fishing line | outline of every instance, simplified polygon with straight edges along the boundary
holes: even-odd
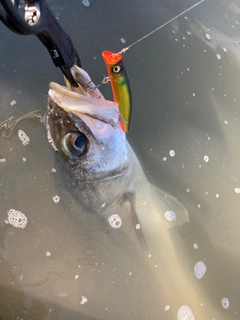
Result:
[[[150,36],[173,21],[187,12],[191,10],[199,5],[204,2],[205,2],[205,0],[201,0],[189,8],[185,10],[173,18],[163,24],[152,31],[136,41],[127,47],[122,49],[118,54],[122,54],[126,52],[128,50],[133,46]]]
[[[136,41],[127,47],[122,49],[122,50],[117,53],[113,53],[112,55],[116,55],[125,53],[125,52],[138,43],[142,41],[150,36],[167,25],[175,20],[189,11],[196,7],[202,3],[206,1],[207,0],[200,0],[200,1],[196,3],[187,9],[177,15],[163,24],[158,27],[152,31]],[[99,85],[96,86],[98,87],[109,82],[110,81],[110,77],[108,75],[106,78],[105,76]]]

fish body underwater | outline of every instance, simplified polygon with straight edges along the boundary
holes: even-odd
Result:
[[[35,217],[22,233],[14,228],[5,241],[4,258],[8,263],[21,265],[17,291],[25,293],[24,307],[15,315],[24,319],[71,320],[79,319],[160,320],[229,319],[211,299],[207,283],[196,278],[193,272],[195,257],[192,258],[182,236],[190,224],[188,211],[177,199],[152,185],[148,182],[140,164],[121,127],[118,106],[113,102],[105,100],[99,90],[88,91],[89,75],[81,69],[74,67],[72,71],[76,81],[80,84],[79,88],[63,87],[55,83],[50,84],[49,99],[45,122],[48,140],[54,150],[54,165],[57,169],[55,176],[56,191],[60,198],[58,209],[54,209]],[[42,250],[47,251],[47,258],[42,256]],[[12,319],[10,315],[3,319]],[[26,251],[26,243],[30,244]],[[17,243],[16,248],[11,243]],[[6,310],[6,316],[11,314]]]

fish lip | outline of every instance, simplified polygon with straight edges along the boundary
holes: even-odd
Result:
[[[110,125],[114,128],[116,128],[119,126],[120,116],[118,106],[115,102],[103,99],[99,99],[93,96],[85,95],[72,91],[68,88],[60,85],[52,81],[49,85],[49,89],[48,94],[50,99],[54,102],[62,109],[67,112],[75,113],[80,118],[82,113],[82,115],[90,116],[92,118],[103,122]]]

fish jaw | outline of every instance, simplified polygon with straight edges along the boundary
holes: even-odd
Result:
[[[48,138],[54,149],[71,165],[77,170],[79,180],[104,180],[119,176],[125,172],[129,165],[129,158],[126,137],[119,123],[119,117],[118,106],[113,102],[83,95],[70,91],[66,88],[51,83],[48,98],[48,106],[46,118],[46,126]],[[66,137],[72,134],[81,136],[87,142],[81,155],[73,153],[67,148],[69,141],[66,142]]]

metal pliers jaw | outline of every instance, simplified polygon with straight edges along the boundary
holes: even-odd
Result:
[[[10,29],[17,34],[26,35],[32,34],[38,37],[41,42],[42,42],[49,52],[56,67],[59,67],[72,86],[76,87],[78,86],[73,77],[70,70],[73,65],[77,65],[81,68],[81,63],[80,58],[72,42],[71,38],[62,28],[50,8],[44,0],[25,0],[25,6],[21,5],[19,0],[0,0],[0,20]],[[19,10],[21,9],[23,13],[23,7],[25,12],[21,15]]]

